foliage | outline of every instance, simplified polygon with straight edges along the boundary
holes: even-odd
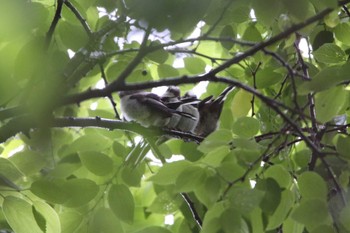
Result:
[[[2,0],[0,4],[0,154],[1,232],[36,233],[135,232],[139,233],[234,232],[282,232],[287,233],[350,232],[349,183],[350,136],[348,127],[349,109],[349,78],[350,14],[347,6],[349,1],[325,0],[188,0],[169,1],[157,0],[34,0],[30,1]],[[118,91],[178,85],[183,93],[203,81],[209,82],[201,99],[211,95],[217,96],[228,84],[237,87],[228,97],[221,116],[219,129],[204,139],[188,133],[142,127],[136,123],[120,121]],[[164,133],[174,137],[159,146],[153,142]],[[166,216],[175,218],[173,223],[164,222]]]

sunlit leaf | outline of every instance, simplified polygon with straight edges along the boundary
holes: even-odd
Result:
[[[9,224],[16,233],[40,233],[44,232],[39,228],[32,211],[32,205],[26,201],[20,198],[11,196],[7,196],[4,200],[3,205],[3,211],[6,218]]]
[[[90,171],[95,174],[99,176],[103,176],[108,174],[112,172],[113,166],[113,162],[111,158],[104,154],[96,151],[84,151],[86,152],[81,152],[79,156],[81,160],[83,165]]]
[[[314,56],[317,61],[329,64],[336,64],[340,63],[345,62],[347,58],[345,53],[338,45],[328,43],[323,45],[313,53]]]
[[[242,137],[246,137],[247,138],[252,137],[258,133],[260,127],[259,122],[257,119],[249,117],[242,117],[238,119],[237,119],[233,125],[232,131],[237,135]]]
[[[154,183],[162,185],[173,184],[175,184],[175,182],[178,176],[183,170],[191,165],[191,163],[185,160],[181,160],[183,161],[178,161],[166,164],[162,167],[160,169],[156,174],[149,178],[149,181],[151,181]]]
[[[134,220],[134,213],[135,205],[133,196],[128,187],[124,185],[113,185],[110,189],[108,193],[108,201],[109,205],[113,212],[120,220],[130,224],[132,224]]]
[[[298,222],[303,224],[309,229],[313,229],[325,223],[330,216],[329,215],[327,206],[325,201],[323,201],[319,199],[311,199],[303,201],[299,206],[296,207],[292,213],[292,218]]]

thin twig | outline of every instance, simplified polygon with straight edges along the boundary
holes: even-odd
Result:
[[[57,25],[59,20],[60,20],[61,16],[62,7],[65,1],[66,0],[57,0],[57,6],[55,14],[49,29],[46,35],[45,48],[48,48],[51,42],[53,35],[55,29]]]

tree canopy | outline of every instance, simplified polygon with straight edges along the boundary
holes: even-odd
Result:
[[[0,232],[33,233],[114,233],[118,232],[155,233],[225,232],[342,233],[350,232],[349,181],[350,176],[349,95],[350,14],[347,0],[176,0],[1,0],[0,5],[0,156]],[[228,85],[236,87],[226,98],[218,130],[203,138],[192,133],[153,127],[146,128],[134,122],[123,121],[117,91],[150,89],[173,85],[178,86],[183,94],[194,88],[201,99],[211,96],[217,97]],[[162,144],[156,143],[157,139],[165,135],[170,138]]]

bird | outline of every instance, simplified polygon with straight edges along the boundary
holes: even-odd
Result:
[[[188,132],[192,133],[197,124],[199,120],[199,113],[197,107],[199,101],[196,96],[192,92],[187,92],[184,96],[180,97],[180,89],[176,86],[169,86],[165,93],[160,97],[165,103],[168,107],[172,108],[171,105],[175,106],[177,111],[179,111],[190,114],[193,117],[191,118],[174,114],[171,119],[167,126],[168,128],[173,129],[184,132]],[[179,103],[181,105],[174,105]]]
[[[178,103],[180,100],[180,89],[176,86],[169,86],[165,92],[161,97],[162,102],[166,104],[167,106],[171,108],[175,108],[175,110],[180,111],[183,109],[181,104],[173,106],[171,106],[171,104]],[[176,127],[181,118],[181,116],[177,114],[173,114],[170,119],[170,120],[166,126],[167,128],[172,129],[176,129]]]
[[[198,103],[197,108],[199,112],[199,120],[194,130],[194,134],[195,134],[202,137],[207,137],[208,135],[216,130],[218,126],[218,122],[222,111],[224,102],[227,96],[234,88],[234,86],[230,86],[226,88],[223,91],[215,100],[213,96],[210,96],[202,100]]]
[[[193,118],[191,118],[181,117],[181,118],[176,127],[176,129],[180,131],[193,133],[199,121],[200,116],[197,105],[200,103],[195,94],[191,93],[192,92],[187,92],[180,100],[184,103],[180,106],[182,107],[182,111],[189,114],[193,116]]]
[[[164,104],[159,95],[153,93],[140,90],[135,91],[121,91],[118,93],[120,97],[120,107],[124,118],[128,121],[132,121],[136,122],[145,127],[149,127],[153,126],[158,127],[163,127],[167,125],[170,121],[171,117],[175,114],[181,116],[192,118],[190,114],[179,111]],[[179,105],[180,103],[176,103]]]

